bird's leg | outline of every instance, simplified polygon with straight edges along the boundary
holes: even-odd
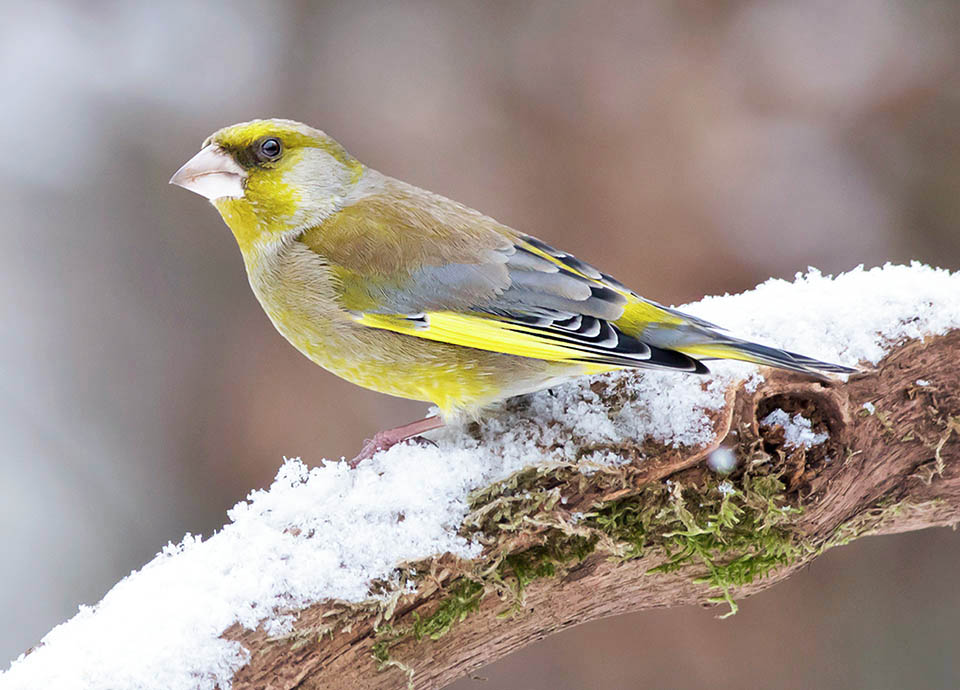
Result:
[[[444,421],[438,416],[432,416],[390,429],[377,432],[372,439],[366,440],[359,454],[347,463],[352,468],[356,468],[359,463],[371,457],[378,451],[387,449],[405,440],[413,438],[425,432],[444,426]]]

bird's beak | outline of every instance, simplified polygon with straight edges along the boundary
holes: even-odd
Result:
[[[215,144],[210,144],[185,163],[170,179],[168,183],[177,185],[202,196],[212,201],[224,197],[241,197],[244,193],[244,185],[247,175],[243,168],[235,161],[231,155]]]

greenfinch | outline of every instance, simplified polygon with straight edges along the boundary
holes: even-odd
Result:
[[[239,244],[252,290],[277,330],[306,357],[347,381],[391,395],[434,403],[441,414],[376,434],[353,460],[353,465],[375,452],[464,416],[476,418],[486,406],[506,398],[548,388],[576,377],[625,368],[663,368],[701,374],[708,371],[700,359],[736,359],[821,376],[827,373],[852,373],[852,369],[731,337],[707,322],[643,298],[608,275],[573,256],[454,201],[387,176],[365,166],[325,133],[292,120],[268,119],[238,124],[216,131],[170,181],[211,200]]]

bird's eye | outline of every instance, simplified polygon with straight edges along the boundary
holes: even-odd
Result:
[[[276,160],[279,156],[282,150],[282,148],[280,140],[274,137],[269,137],[260,142],[258,150],[259,157],[264,160]]]

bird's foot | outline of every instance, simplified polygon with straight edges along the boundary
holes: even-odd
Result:
[[[429,445],[436,446],[436,443],[421,436],[416,436],[399,439],[394,439],[388,436],[386,432],[378,432],[373,439],[366,439],[358,455],[348,462],[349,468],[354,469],[364,460],[371,458],[376,453],[382,450],[386,450],[394,446],[405,442],[425,446]]]
[[[382,431],[377,432],[372,439],[366,440],[358,455],[348,462],[349,468],[354,469],[363,461],[370,458],[376,453],[382,450],[386,450],[404,441],[409,441],[422,445],[437,445],[433,442],[419,435],[424,432],[443,426],[443,421],[437,417],[429,417],[406,425]]]

